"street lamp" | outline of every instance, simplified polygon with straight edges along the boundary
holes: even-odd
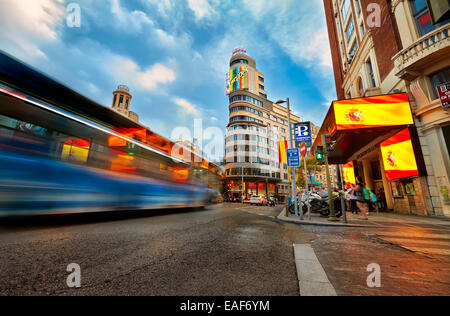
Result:
[[[285,100],[280,100],[275,103],[279,105],[286,103],[287,103],[287,113],[289,130],[290,140],[290,145],[293,150],[295,148],[294,143],[292,132],[292,128],[290,120],[290,99],[288,98]],[[291,177],[293,178],[291,179],[292,185],[292,193],[294,202],[295,212],[296,216],[298,216],[298,211],[296,186],[295,179],[296,181],[295,172],[295,168],[291,167],[292,173]]]

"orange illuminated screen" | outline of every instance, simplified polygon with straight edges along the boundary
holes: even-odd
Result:
[[[408,129],[405,129],[387,140],[381,144],[381,149],[387,181],[391,180],[415,176],[419,175],[418,169],[416,161],[410,134]]]
[[[333,102],[337,129],[342,130],[368,128],[388,126],[409,125],[414,124],[409,101],[406,92],[401,94],[396,94],[373,97],[336,101]]]
[[[89,153],[90,143],[89,141],[82,139],[72,139],[65,142],[64,143],[61,155],[61,158],[65,160],[81,162],[85,163],[87,161]]]
[[[356,179],[354,170],[354,166],[353,162],[349,162],[343,166],[344,177],[347,187],[350,187],[350,184],[352,184],[356,185]]]

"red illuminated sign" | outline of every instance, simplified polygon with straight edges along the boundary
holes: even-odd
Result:
[[[444,108],[450,107],[450,83],[446,83],[437,87],[438,92],[439,96],[440,99]]]

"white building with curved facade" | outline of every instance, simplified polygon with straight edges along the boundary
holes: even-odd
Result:
[[[289,141],[289,135],[287,109],[267,99],[264,82],[264,75],[257,70],[255,60],[248,56],[244,50],[239,50],[232,54],[230,62],[230,69],[226,79],[226,87],[229,100],[229,122],[225,142],[225,167],[226,183],[229,189],[229,197],[240,198],[248,198],[253,195],[270,196],[276,196],[282,199],[289,194],[289,179],[287,165],[279,162],[278,141]],[[300,118],[291,113],[291,124],[300,122]]]

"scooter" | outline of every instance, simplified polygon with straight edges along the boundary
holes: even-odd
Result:
[[[318,213],[324,217],[329,217],[330,211],[328,202],[328,198],[323,198],[317,195],[311,195],[309,200],[311,213]],[[333,201],[335,210],[335,214],[338,218],[342,216],[342,210],[340,198],[337,196],[333,197]],[[306,203],[306,198],[302,195],[302,206],[303,214],[307,214],[308,210]],[[289,211],[291,214],[295,214],[295,207],[292,203],[289,207]]]

